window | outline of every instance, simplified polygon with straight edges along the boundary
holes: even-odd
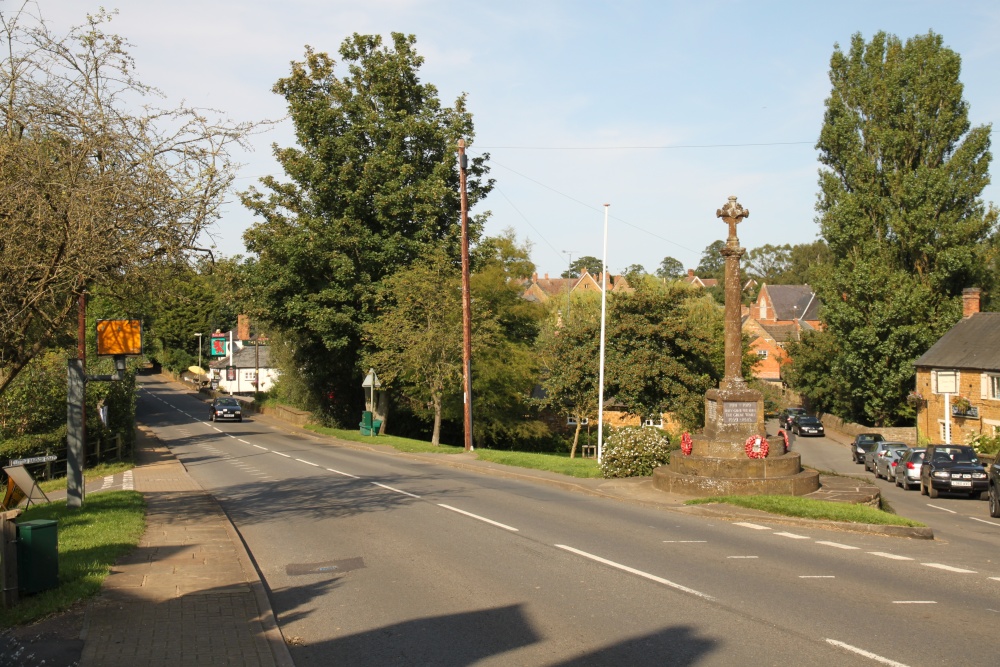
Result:
[[[644,426],[662,428],[663,424],[662,418],[657,418],[653,419],[648,419],[644,420],[643,425]]]
[[[1000,375],[988,374],[987,377],[987,390],[986,395],[989,399],[1000,400]]]
[[[573,416],[569,416],[567,419],[567,425],[573,425],[573,426],[577,425],[577,419]],[[583,418],[579,421],[581,425],[589,425],[589,418]]]
[[[768,358],[768,351],[765,349],[759,349],[755,352],[759,358],[763,360]]]

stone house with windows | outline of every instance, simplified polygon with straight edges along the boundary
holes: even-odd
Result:
[[[605,286],[611,292],[628,292],[633,290],[624,276],[600,273],[595,276],[584,269],[581,275],[577,278],[551,278],[546,273],[541,279],[536,272],[529,281],[525,281],[525,289],[521,297],[528,300],[545,303],[554,298],[566,298],[568,294],[576,291],[600,293],[602,278]]]
[[[963,291],[963,318],[946,333],[914,363],[916,370],[916,394],[913,399],[918,409],[917,424],[921,437],[926,437],[932,442],[966,444],[973,435],[981,434],[992,436],[1000,432],[1000,313],[980,313],[980,289],[968,288]]]
[[[800,340],[803,332],[820,328],[819,311],[821,303],[809,285],[765,285],[761,287],[756,300],[749,308],[743,323],[743,331],[751,336],[750,348],[758,355],[758,362],[754,369],[754,376],[764,381],[776,384],[781,384],[781,367],[788,359],[784,347],[787,342]]]

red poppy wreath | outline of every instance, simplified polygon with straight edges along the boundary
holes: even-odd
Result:
[[[745,449],[747,456],[752,459],[763,459],[768,455],[769,447],[767,440],[761,436],[753,435],[746,440]]]
[[[691,455],[693,447],[693,442],[692,437],[689,432],[684,432],[681,437],[681,449],[684,455]]]

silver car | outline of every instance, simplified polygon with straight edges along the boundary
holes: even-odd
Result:
[[[904,449],[908,447],[906,443],[895,441],[883,441],[877,443],[872,449],[864,454],[863,462],[866,471],[877,473],[875,466],[877,460],[881,457],[883,453],[890,449],[900,448]]]
[[[923,463],[925,448],[910,448],[904,452],[895,468],[895,482],[896,486],[908,490],[920,486],[920,480],[921,470]]]
[[[892,447],[893,443],[887,443],[889,446],[883,449],[880,455],[875,458],[874,470],[876,478],[882,477],[888,481],[894,479],[895,470],[902,455],[910,448],[905,445]]]

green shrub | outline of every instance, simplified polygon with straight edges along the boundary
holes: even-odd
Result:
[[[612,430],[603,448],[601,467],[603,478],[619,478],[651,475],[654,469],[669,462],[670,443],[663,431],[650,427],[630,427]]]
[[[980,433],[971,437],[969,443],[978,453],[989,455],[995,455],[1000,453],[1000,434],[992,436]]]

